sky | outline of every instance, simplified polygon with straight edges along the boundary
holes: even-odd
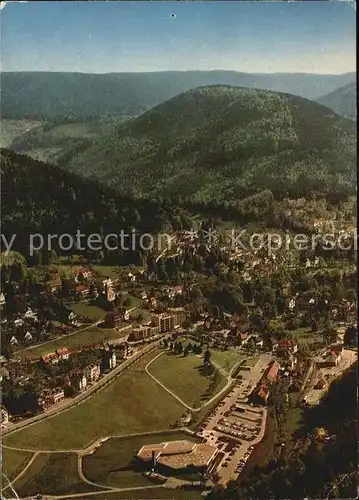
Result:
[[[356,70],[356,19],[354,5],[344,1],[259,2],[251,1],[139,2],[110,1],[106,2],[9,2],[1,4],[1,62],[3,71],[63,71],[93,73],[161,71],[168,70],[204,70],[223,69],[257,73],[294,72],[338,74]]]

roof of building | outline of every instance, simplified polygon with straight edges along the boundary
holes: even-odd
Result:
[[[211,460],[217,451],[216,447],[205,443],[203,444],[197,444],[187,440],[182,440],[178,441],[175,441],[143,446],[136,456],[142,460],[147,461],[152,459],[152,453],[154,452],[158,463],[165,465],[172,468],[184,468],[192,465],[198,467],[206,466]]]
[[[269,390],[267,386],[263,385],[261,385],[257,393],[257,395],[266,401],[268,398],[269,394]]]
[[[274,361],[267,373],[266,378],[270,381],[272,382],[276,380],[279,370],[280,366],[278,362],[276,361]]]

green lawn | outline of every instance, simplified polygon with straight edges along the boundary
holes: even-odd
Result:
[[[130,367],[113,381],[90,398],[57,416],[47,419],[4,438],[4,443],[16,447],[53,450],[60,449],[76,449],[84,447],[97,438],[113,435],[117,436],[150,431],[168,429],[170,425],[176,423],[184,413],[184,408],[168,394],[145,373],[144,367],[155,354],[151,353],[134,365]]]
[[[149,368],[150,373],[159,379],[166,387],[172,391],[186,403],[190,406],[194,407],[198,407],[213,396],[224,386],[225,382],[224,378],[217,373],[217,380],[212,390],[210,388],[211,384],[211,380],[200,372],[204,362],[199,356],[190,354],[186,357],[182,356],[177,356],[171,353],[165,353],[151,364]]]
[[[143,488],[139,490],[111,492],[107,492],[103,494],[91,495],[84,495],[81,500],[113,500],[145,500],[197,500],[202,499],[201,492],[196,490],[188,491],[179,489],[173,490],[163,487],[157,487],[155,488]]]
[[[94,266],[91,266],[98,274],[104,278],[107,277],[114,279],[119,278],[123,272],[123,267],[115,266],[96,265],[92,265]]]
[[[2,450],[2,466],[3,472],[7,475],[8,479],[13,480],[23,469],[32,457],[32,453],[8,449],[3,447]]]
[[[99,320],[104,319],[105,315],[106,315],[106,311],[96,306],[83,303],[79,303],[71,304],[69,307],[75,314],[90,318],[91,319],[95,321]]]
[[[218,364],[228,372],[238,361],[245,359],[245,356],[236,349],[229,349],[226,351],[222,351],[214,349],[210,349],[211,355],[211,360]]]
[[[56,454],[41,454],[36,457],[34,461],[24,475],[16,482],[14,486],[20,497],[30,496],[38,494],[65,494],[87,492],[96,490],[96,488],[81,481],[78,475],[77,468],[77,454],[71,453],[61,453]]]
[[[104,341],[114,339],[126,335],[126,331],[118,333],[115,329],[110,329],[94,327],[95,328],[89,328],[78,333],[68,336],[63,336],[43,345],[35,346],[31,348],[15,354],[19,357],[26,357],[32,359],[37,359],[44,354],[53,352],[60,347],[77,348],[92,344],[100,343]]]
[[[85,456],[83,460],[83,470],[86,478],[93,482],[109,486],[124,488],[131,487],[148,486],[154,484],[143,475],[135,461],[135,456],[138,451],[143,445],[168,441],[188,439],[193,440],[192,437],[179,431],[174,431],[155,435],[143,436],[138,436],[127,438],[114,438],[107,441],[91,455]]]

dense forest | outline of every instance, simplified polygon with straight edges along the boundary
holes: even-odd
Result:
[[[16,233],[16,239],[12,250],[16,250],[24,255],[28,255],[29,234],[34,233],[59,235],[66,233],[73,235],[79,230],[86,235],[94,233],[102,235],[124,232],[129,234],[134,228],[140,233],[149,232],[156,233],[162,230],[182,229],[184,227],[190,227],[190,221],[186,213],[178,207],[171,207],[167,204],[146,200],[135,200],[117,193],[93,180],[87,180],[61,169],[3,149],[1,149],[2,234],[10,241],[12,235]],[[132,257],[128,251],[127,255],[113,255],[113,258],[119,259],[118,263],[125,262]],[[73,253],[74,249],[68,252]]]
[[[227,490],[219,489],[211,494],[210,498],[214,500],[226,500],[268,498],[279,499],[289,498],[299,500],[306,498],[312,499],[325,498],[357,498],[357,364],[356,362],[341,378],[333,383],[330,390],[323,400],[322,405],[307,410],[302,427],[303,435],[303,443],[287,462],[271,460],[265,467],[255,468],[248,477],[237,484],[233,483],[229,485]],[[314,438],[316,427],[325,427],[330,437],[327,441],[321,442]]]
[[[239,199],[269,188],[276,198],[309,196],[313,191],[344,197],[353,193],[356,179],[356,136],[354,123],[339,117],[325,107],[302,98],[289,95],[245,88],[223,86],[202,87],[182,94],[134,119],[119,124],[115,132],[94,140],[92,146],[76,154],[65,167],[87,176],[95,176],[119,191],[138,197],[158,196],[175,199],[180,198],[186,203],[234,203]]]
[[[98,117],[125,115],[136,115],[182,92],[200,86],[222,84],[265,89],[289,93],[315,99],[355,80],[355,73],[349,73],[338,75],[325,75],[292,73],[270,74],[251,74],[232,71],[166,71],[162,72],[136,73],[87,74],[58,72],[2,72],[1,97],[3,118],[14,119],[29,118],[39,120],[46,120],[69,116],[73,119],[77,117],[84,119],[90,115]]]

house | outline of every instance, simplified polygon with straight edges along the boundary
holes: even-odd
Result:
[[[112,302],[115,300],[116,296],[114,289],[113,281],[108,277],[106,279],[102,281],[105,297],[107,301]]]
[[[249,338],[249,334],[247,333],[240,333],[239,335],[239,339],[240,338],[242,343],[246,343],[247,342]]]
[[[100,372],[100,367],[98,364],[94,364],[85,368],[84,373],[86,377],[89,382],[95,382],[99,379],[101,371]]]
[[[63,400],[65,396],[64,394],[64,390],[60,388],[57,388],[53,389],[45,389],[42,393],[38,399],[39,406],[43,407],[44,409],[49,406],[49,405],[58,403],[62,400]]]
[[[76,373],[71,376],[71,384],[75,389],[79,391],[83,391],[86,390],[87,386],[87,378],[84,373]]]
[[[32,334],[28,331],[27,331],[24,337],[24,339],[26,342],[30,342],[34,339],[33,338]]]
[[[156,309],[157,305],[157,299],[154,297],[150,297],[147,302],[150,307],[150,308],[155,309]]]
[[[133,282],[137,281],[136,280],[136,276],[133,273],[129,272],[127,276],[128,280],[128,281]]]
[[[326,367],[333,366],[337,366],[340,362],[342,358],[342,352],[339,350],[334,349],[330,349],[330,350],[326,352],[323,362],[322,361],[321,366],[328,366]]]
[[[40,358],[40,362],[41,362],[46,365],[47,364],[57,364],[59,360],[59,359],[56,353],[54,352],[52,352],[45,355],[44,355]]]
[[[60,277],[58,273],[53,273],[50,275],[50,279],[45,282],[45,288],[48,292],[53,293],[55,293],[60,290],[62,286],[62,282]]]
[[[58,389],[54,389],[52,396],[53,404],[59,403],[60,401],[64,399],[64,390],[60,388],[56,388]]]
[[[118,310],[116,310],[110,312],[106,314],[105,319],[105,323],[107,327],[111,328],[115,328],[121,325],[123,320],[123,318],[122,314],[120,314]]]
[[[256,338],[255,341],[255,346],[258,348],[263,348],[264,343],[263,339],[260,339]]]
[[[7,409],[2,404],[1,409],[1,428],[3,428],[8,424],[9,420],[9,415]]]
[[[75,292],[78,297],[82,299],[87,298],[90,292],[90,289],[88,285],[77,285],[75,288]]]
[[[6,302],[5,296],[3,292],[1,292],[0,295],[0,307],[4,306]]]
[[[75,318],[76,320],[76,315],[72,310],[70,313],[69,311],[68,317],[68,321],[70,322],[74,322]]]
[[[93,275],[93,273],[90,269],[82,267],[83,268],[75,268],[72,272],[72,273],[74,277],[74,281],[77,283],[81,282],[82,280],[86,280],[90,279]]]
[[[178,285],[170,288],[166,288],[164,291],[164,293],[168,298],[172,299],[176,297],[177,295],[181,295],[183,292],[183,287],[182,285]]]
[[[288,307],[291,311],[292,310],[295,308],[296,304],[296,300],[295,298],[291,298],[289,302]]]
[[[259,384],[254,390],[250,396],[249,400],[255,404],[264,405],[268,404],[267,403],[267,402],[269,395],[269,390],[268,386],[263,383],[264,384]]]
[[[279,363],[276,361],[274,361],[269,369],[266,374],[265,378],[266,378],[268,382],[272,383],[275,382],[278,376],[279,371],[280,367]]]
[[[64,361],[69,359],[70,353],[68,349],[64,347],[65,348],[61,348],[55,351],[59,359],[60,360],[64,360]]]
[[[298,351],[298,344],[296,341],[287,339],[283,339],[278,342],[275,350],[277,351],[280,350],[285,352],[288,353],[296,354]]]
[[[107,370],[111,370],[115,368],[116,366],[117,361],[116,357],[116,353],[113,348],[109,347],[111,348],[105,350],[102,359],[102,370],[106,371]]]
[[[140,294],[140,296],[142,300],[146,300],[148,297],[146,291],[142,291]]]
[[[10,340],[10,344],[13,345],[17,345],[18,343],[18,342],[17,338],[13,335]]]
[[[26,312],[24,314],[24,318],[29,319],[37,319],[37,314],[34,312],[33,312],[31,308],[28,308]]]
[[[106,314],[105,319],[106,326],[110,328],[115,328],[120,326],[123,322],[123,321],[127,321],[130,319],[130,315],[129,311],[125,310],[119,310],[117,309]]]
[[[10,379],[10,373],[8,369],[4,366],[1,366],[0,369],[0,382],[1,382],[5,379]]]

